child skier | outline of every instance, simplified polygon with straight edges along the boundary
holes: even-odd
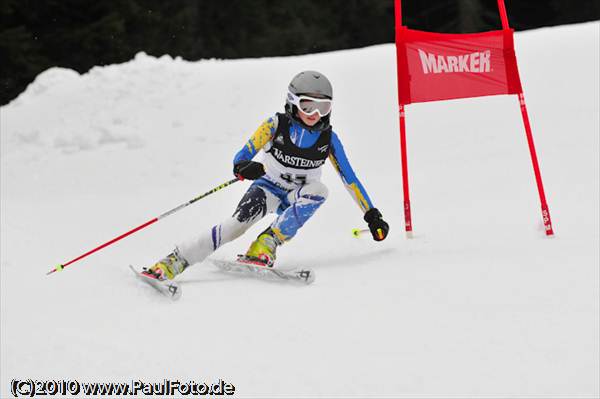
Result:
[[[235,155],[233,173],[241,179],[255,180],[239,203],[233,215],[200,236],[177,246],[173,252],[150,268],[146,272],[161,280],[172,279],[181,273],[189,266],[200,262],[222,245],[239,237],[250,227],[269,213],[277,213],[277,218],[251,244],[246,253],[246,257],[272,267],[275,260],[277,247],[290,240],[324,202],[328,195],[327,187],[320,181],[321,169],[328,157],[351,195],[361,208],[374,240],[379,241],[386,239],[389,228],[378,209],[374,207],[364,188],[353,172],[338,136],[333,132],[330,122],[333,95],[331,84],[323,74],[313,71],[304,71],[295,76],[289,85],[284,113],[279,113],[263,122],[240,151]],[[261,149],[265,152],[264,164],[252,160]]]

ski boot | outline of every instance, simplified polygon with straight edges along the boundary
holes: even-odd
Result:
[[[270,227],[258,236],[256,240],[252,242],[244,257],[245,259],[257,261],[263,263],[269,267],[273,267],[276,257],[276,248],[283,243],[283,242]]]
[[[161,281],[174,279],[175,276],[182,273],[189,265],[187,261],[180,256],[176,249],[174,252],[168,255],[151,267],[147,269],[145,269],[143,273],[150,275]]]

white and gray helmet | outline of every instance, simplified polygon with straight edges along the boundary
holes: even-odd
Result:
[[[290,92],[295,96],[305,95],[319,97],[324,97],[333,100],[333,91],[332,86],[328,79],[322,73],[315,71],[303,71],[296,75],[291,81],[288,87],[288,94],[286,100],[285,110],[287,115],[301,125],[304,126],[303,122],[298,118],[296,113],[297,107],[293,104],[293,100],[289,94]],[[321,118],[319,122],[312,126],[305,126],[308,130],[324,130],[330,127],[330,119],[331,113]]]
[[[303,94],[308,95],[313,95],[322,96],[333,100],[333,91],[332,86],[328,79],[322,73],[315,71],[303,71],[296,75],[291,81],[287,89],[292,93],[298,96]]]

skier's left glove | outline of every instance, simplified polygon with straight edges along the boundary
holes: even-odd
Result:
[[[387,236],[389,231],[389,225],[382,218],[380,211],[376,208],[370,208],[364,215],[364,219],[368,224],[370,230],[375,241],[380,241],[384,240]]]

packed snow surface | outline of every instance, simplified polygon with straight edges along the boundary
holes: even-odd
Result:
[[[160,381],[164,378],[212,382],[222,379],[233,384],[239,397],[599,397],[599,23],[516,33],[517,56],[556,237],[547,239],[542,228],[539,201],[517,97],[502,96],[407,106],[410,184],[415,238],[404,237],[394,46],[390,44],[361,49],[295,57],[191,62],[168,56],[157,58],[141,53],[125,64],[96,67],[84,74],[56,67],[43,72],[16,100],[1,108],[1,397],[9,397],[11,379],[76,379],[80,381]],[[318,276],[313,286],[297,287],[225,274],[206,262],[190,268],[180,277],[183,299],[172,304],[135,279],[127,265],[148,266],[171,251],[176,243],[203,232],[230,215],[250,182],[237,183],[51,276],[45,272],[232,178],[232,158],[261,121],[282,109],[287,85],[293,75],[304,68],[322,71],[334,83],[335,99],[332,121],[356,172],[392,229],[384,243],[351,236],[352,228],[366,228],[360,211],[328,164],[322,179],[331,191],[326,204],[278,254],[279,267],[310,266]],[[229,259],[242,252],[272,218],[267,217],[241,238],[219,249],[212,258]]]

